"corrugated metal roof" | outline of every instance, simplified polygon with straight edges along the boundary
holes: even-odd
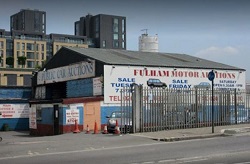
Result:
[[[127,65],[148,66],[167,67],[188,68],[211,69],[215,69],[240,70],[244,70],[244,69],[224,64],[200,58],[185,54],[168,53],[150,52],[133,51],[125,50],[110,49],[90,48],[82,48],[62,47],[67,49],[78,53],[93,59],[112,65]]]

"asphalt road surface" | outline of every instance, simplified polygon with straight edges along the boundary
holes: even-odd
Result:
[[[115,138],[114,144],[107,143],[107,145],[97,146],[89,147],[86,149],[77,149],[73,150],[69,149],[56,149],[46,152],[39,149],[39,147],[43,147],[44,143],[35,143],[31,144],[35,151],[31,151],[26,154],[18,154],[18,153],[7,156],[8,144],[2,145],[0,152],[1,152],[0,163],[5,164],[53,164],[57,163],[62,164],[70,164],[68,163],[77,164],[119,164],[133,164],[170,163],[179,163],[220,164],[250,164],[250,137],[248,133],[243,135],[239,135],[228,137],[221,137],[206,139],[202,139],[183,141],[171,142],[153,141],[149,139],[131,136]],[[17,148],[28,146],[28,144],[19,144],[14,146]],[[13,146],[9,151],[14,150]],[[70,146],[74,147],[76,146],[72,145]],[[5,152],[5,155],[1,154]],[[51,142],[52,145],[55,144]]]

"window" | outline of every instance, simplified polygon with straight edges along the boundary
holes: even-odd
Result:
[[[119,44],[118,40],[114,40],[113,43],[113,47],[115,48],[119,48]]]
[[[17,75],[12,74],[8,74],[7,77],[7,86],[16,86],[17,84]]]
[[[45,25],[42,25],[42,31],[44,31],[45,27]]]
[[[32,50],[33,52],[34,49],[34,45],[30,43],[28,43],[27,42],[26,47],[27,45],[26,50]]]
[[[0,41],[0,49],[3,49],[4,48],[4,44],[3,41]]]
[[[118,40],[118,34],[113,34],[113,38],[114,40]]]
[[[32,61],[27,61],[27,68],[34,68],[35,66],[34,62]]]
[[[122,42],[122,48],[125,48],[125,42]]]
[[[20,44],[21,43],[17,42],[17,50],[20,50]]]
[[[23,85],[26,86],[31,86],[31,81],[32,75],[23,75]]]
[[[27,52],[27,59],[34,59],[34,52]]]
[[[80,30],[79,23],[76,23],[75,26],[75,35],[80,35],[79,30],[80,32],[79,28]]]
[[[118,19],[116,18],[114,18],[113,23],[113,32],[119,33],[118,32]]]
[[[123,33],[122,35],[122,39],[124,42],[125,38],[125,35]]]
[[[34,21],[34,30],[35,32],[39,32],[40,28],[39,30],[39,24],[40,26],[39,21],[39,16],[40,16],[38,12],[35,12]]]
[[[96,17],[95,22],[95,32],[99,32],[99,17]]]
[[[42,17],[42,24],[45,24],[45,14],[43,12]]]
[[[44,51],[44,44],[41,44],[41,51]]]
[[[25,43],[22,43],[22,50],[25,50]]]
[[[125,33],[125,19],[122,19],[122,33]]]
[[[42,60],[45,60],[45,54],[44,53],[40,54],[42,55]]]
[[[35,41],[34,46],[34,51],[39,51],[39,43],[38,45]]]
[[[99,38],[99,33],[97,33],[99,32],[95,33],[95,38]]]
[[[102,43],[102,47],[105,48],[106,46],[106,40],[103,40]]]
[[[13,30],[13,25],[14,27],[13,23],[14,25],[14,20],[12,16],[11,19],[11,30]]]
[[[40,87],[36,87],[35,96],[36,99],[45,99],[46,97],[46,87],[44,86],[38,86]]]

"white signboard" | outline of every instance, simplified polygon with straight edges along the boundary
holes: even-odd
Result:
[[[212,70],[204,69],[189,69],[179,68],[175,69],[171,68],[149,67],[124,66],[123,66],[114,66],[104,65],[104,103],[120,103],[121,99],[120,94],[120,90],[124,87],[130,86],[133,83],[140,84],[146,87],[148,79],[157,79],[166,84],[167,88],[173,88],[177,89],[188,88],[193,88],[198,86],[211,85],[211,81],[208,80],[208,73]],[[245,72],[238,71],[222,70],[215,70],[214,88],[229,89],[237,88],[240,89],[245,89]]]
[[[0,104],[0,111],[2,115],[1,114],[1,118],[29,118],[29,104]]]
[[[72,107],[71,105],[70,109],[66,110],[66,124],[75,124],[75,120],[79,121],[79,109],[75,108],[77,107]]]
[[[98,95],[102,95],[102,84],[100,80],[100,77],[96,77],[98,78],[93,78],[93,94],[94,96]]]
[[[36,110],[36,106],[34,105],[32,105],[31,109],[30,107],[29,120],[29,128],[32,129],[37,129],[37,125]]]
[[[60,67],[53,69],[43,71],[39,71],[37,77],[37,84],[43,84],[59,82],[66,81],[70,80],[83,78],[94,77],[95,75],[95,62],[96,61],[92,60],[89,62],[83,62],[76,64],[71,65],[63,67]]]

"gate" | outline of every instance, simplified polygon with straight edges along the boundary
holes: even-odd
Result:
[[[214,89],[212,98],[212,90],[205,88],[181,89],[174,89],[152,88],[144,87],[140,85],[134,85],[127,88],[123,88],[121,91],[121,110],[124,115],[122,118],[122,125],[129,127],[129,131],[134,133],[137,132],[151,132],[156,131],[176,129],[195,128],[213,126],[211,125],[218,126],[245,123],[250,123],[249,117],[250,107],[250,102],[249,95],[244,91],[234,89],[232,90],[228,90]],[[125,134],[128,130],[121,129]],[[214,110],[214,114],[212,118],[212,108]]]

